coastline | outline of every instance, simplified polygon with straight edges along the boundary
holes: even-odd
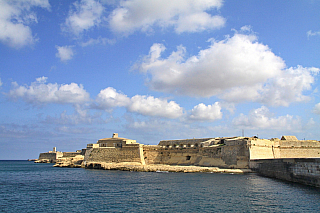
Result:
[[[72,165],[53,165],[56,167],[80,167],[88,169],[92,169],[115,170],[127,171],[146,172],[169,172],[192,173],[202,172],[206,173],[228,173],[241,174],[250,173],[254,172],[250,169],[230,169],[215,167],[190,166],[172,165],[155,164],[147,165],[142,165],[139,163],[126,162],[118,163],[93,162],[92,162],[88,162],[84,167],[84,165],[80,166]]]

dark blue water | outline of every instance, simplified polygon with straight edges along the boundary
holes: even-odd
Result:
[[[242,175],[195,173],[153,173],[95,170],[91,170],[71,168],[56,168],[49,164],[37,164],[26,161],[0,161],[0,212],[7,212],[320,212],[320,189],[261,177],[254,174]]]

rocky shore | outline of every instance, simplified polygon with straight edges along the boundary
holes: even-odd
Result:
[[[193,173],[197,172],[214,173],[232,173],[239,174],[250,173],[253,172],[249,169],[226,169],[215,167],[209,167],[191,166],[169,165],[154,164],[152,165],[142,165],[138,163],[115,163],[93,162],[89,162],[85,167],[85,168],[89,169],[93,169],[116,170],[128,171],[147,172],[174,172]]]

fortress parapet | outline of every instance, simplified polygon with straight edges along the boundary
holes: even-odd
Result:
[[[266,139],[250,138],[248,145],[250,152],[250,160],[269,159],[295,158],[320,158],[320,142],[315,140],[299,140],[294,136],[282,136],[281,139],[275,138],[269,139],[271,140]]]

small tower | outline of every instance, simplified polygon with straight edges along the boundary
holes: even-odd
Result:
[[[113,133],[112,139],[113,138],[118,138],[118,133]]]
[[[56,147],[53,147],[53,151],[55,154],[56,150]]]

